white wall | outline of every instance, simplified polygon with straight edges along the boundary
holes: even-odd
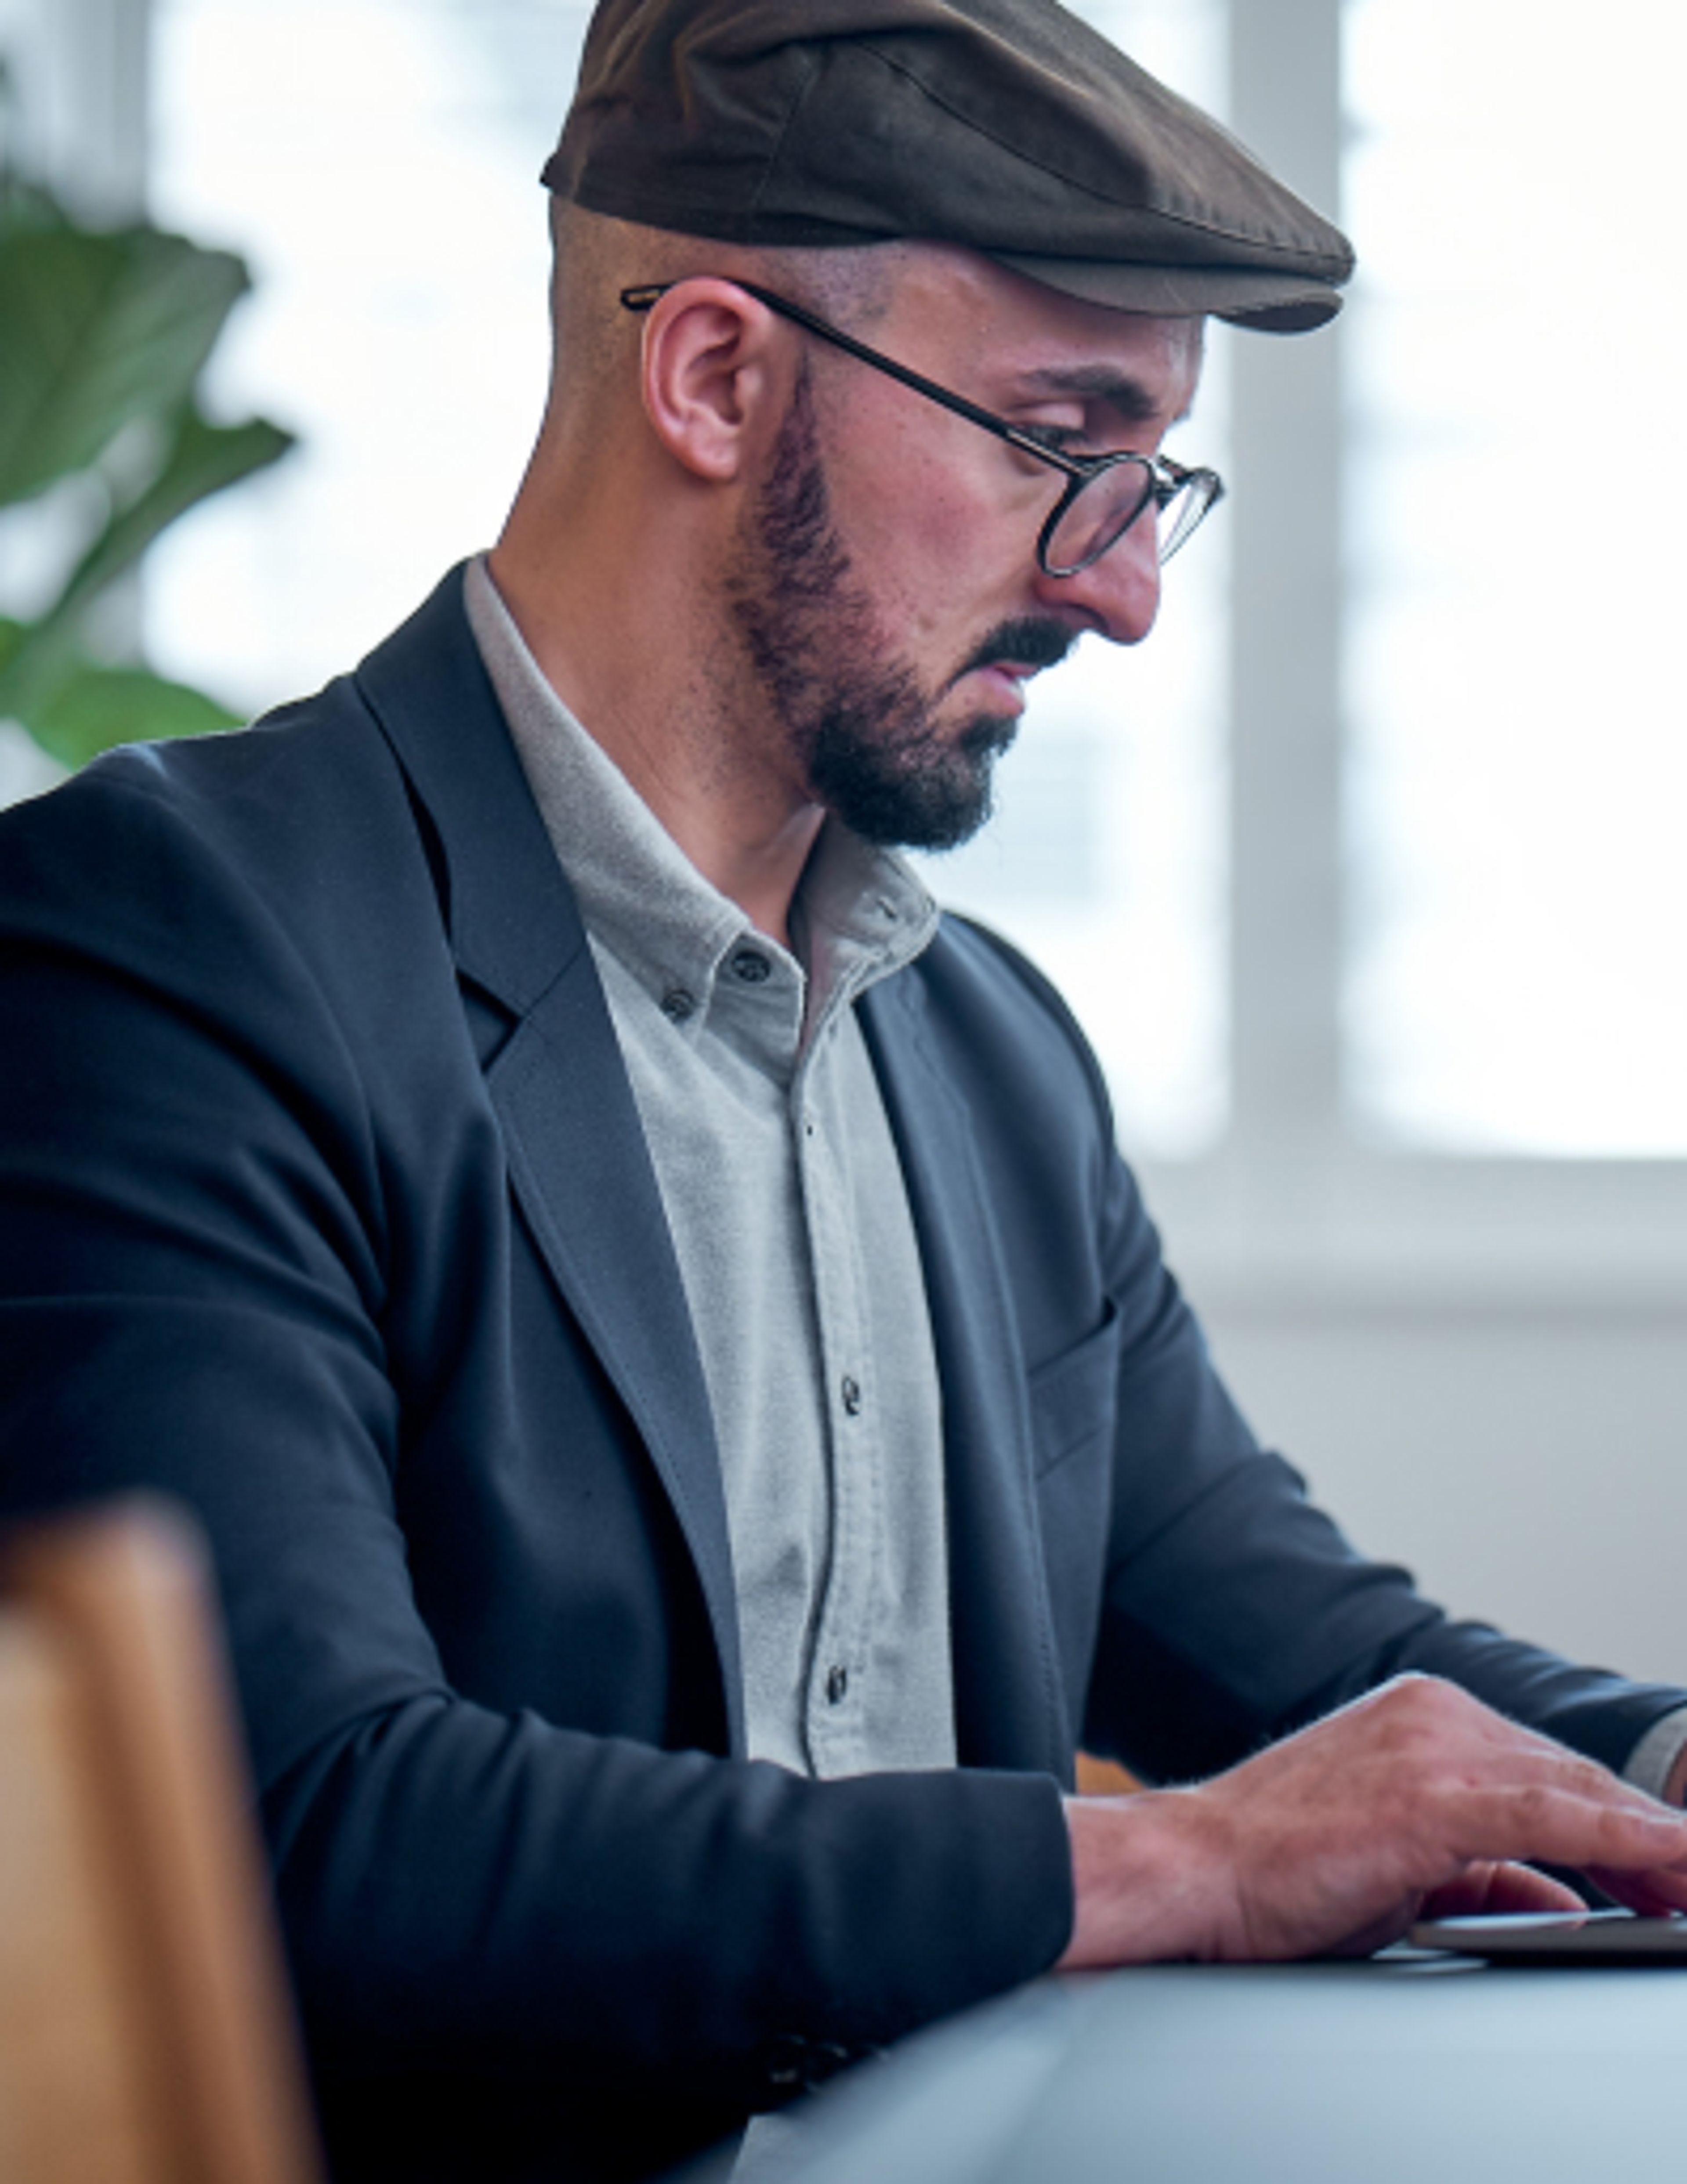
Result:
[[[1687,1333],[1682,1310],[1662,1304],[1547,1307],[1462,1301],[1448,1306],[1350,1302],[1225,1291],[1202,1311],[1222,1369],[1258,1430],[1307,1473],[1316,1493],[1364,1550],[1407,1561],[1426,1590],[1447,1605],[1602,1665],[1687,1684],[1687,1611],[1680,1581],[1682,1543],[1687,1542]]]

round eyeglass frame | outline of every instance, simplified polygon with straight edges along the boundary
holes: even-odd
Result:
[[[1033,431],[1018,426],[878,351],[788,298],[739,276],[721,276],[771,310],[1066,476],[1068,483],[1039,532],[1035,553],[1043,572],[1055,579],[1074,577],[1100,560],[1152,506],[1158,523],[1175,504],[1178,513],[1156,543],[1162,565],[1186,543],[1224,493],[1222,480],[1211,467],[1183,465],[1163,455],[1123,450],[1082,456],[1054,448]],[[1085,491],[1098,480],[1129,465],[1141,474],[1140,492],[1122,503],[1123,514],[1100,525],[1099,536],[1075,559],[1055,560],[1051,551],[1055,537]],[[622,307],[635,313],[648,311],[677,281],[628,287],[619,294]]]

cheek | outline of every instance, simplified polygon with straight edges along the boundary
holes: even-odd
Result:
[[[933,448],[932,436],[903,435],[878,452],[871,493],[859,493],[851,507],[840,501],[838,514],[858,573],[887,610],[902,638],[916,643],[929,636],[953,649],[957,617],[969,626],[1013,612],[1035,569],[1034,543],[1048,496],[1040,499],[1005,465],[991,465],[992,448],[983,444],[981,460],[970,460],[973,450]]]

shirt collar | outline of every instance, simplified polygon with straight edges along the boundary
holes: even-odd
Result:
[[[676,994],[692,1004],[682,1020],[701,1024],[713,1002],[721,967],[747,945],[773,960],[786,955],[698,871],[600,745],[560,699],[530,652],[492,578],[484,555],[468,564],[464,592],[468,618],[543,819],[578,900],[587,930],[674,1017]],[[806,1029],[923,950],[937,928],[938,906],[905,860],[865,841],[828,816],[810,855],[793,905],[793,937],[807,973]]]

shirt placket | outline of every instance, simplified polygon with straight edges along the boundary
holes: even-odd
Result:
[[[851,1224],[848,1152],[821,1083],[830,1060],[837,1000],[801,1064],[793,1088],[797,1141],[825,1388],[825,1416],[831,1491],[831,1550],[820,1610],[805,1669],[806,1741],[816,1775],[833,1776],[860,1771],[866,1763],[867,1712],[871,1700],[866,1671],[881,1508],[880,1479],[882,1412],[874,1383]]]

